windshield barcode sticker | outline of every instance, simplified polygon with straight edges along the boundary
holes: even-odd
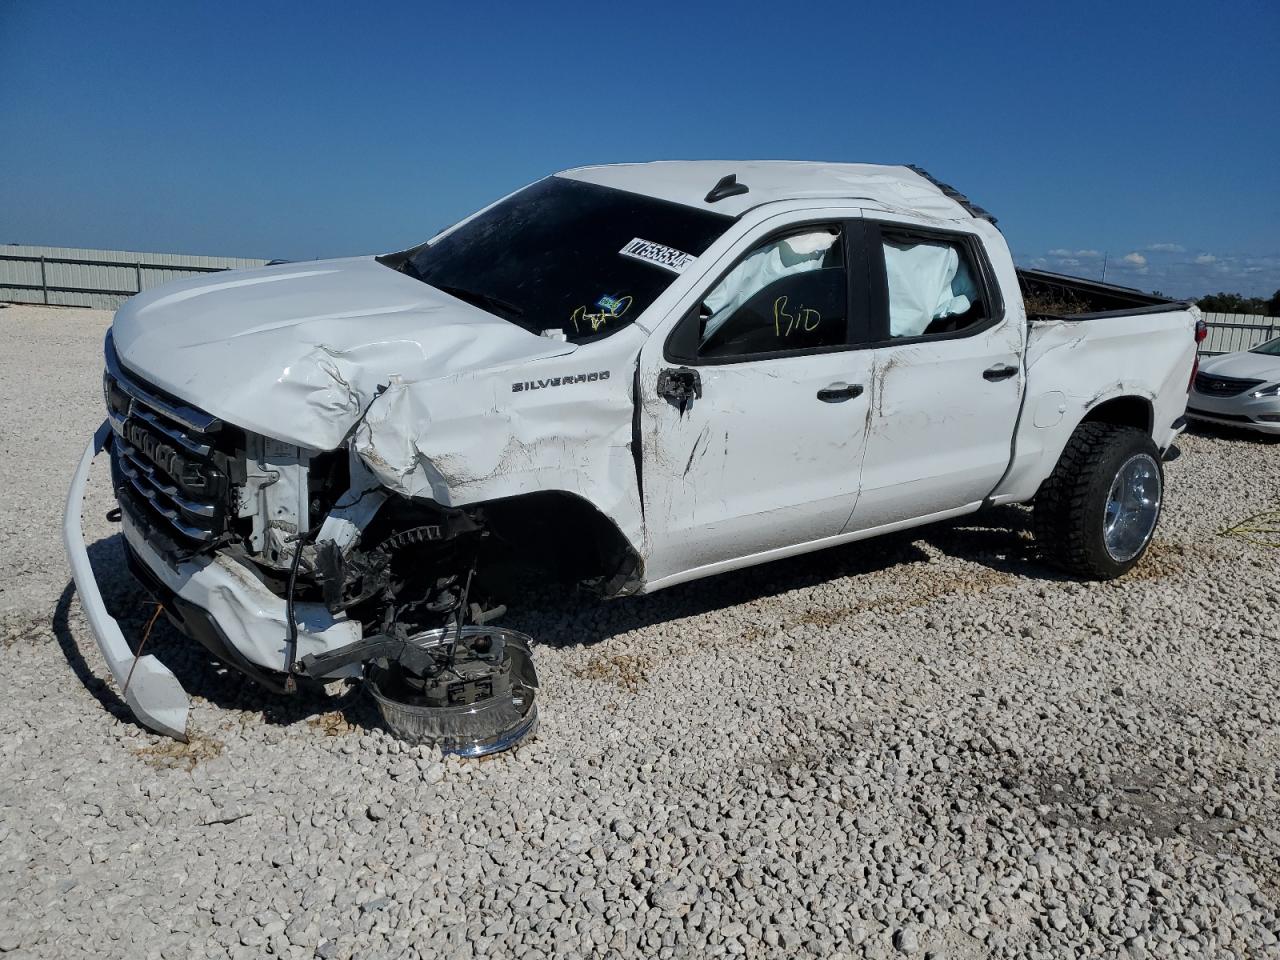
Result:
[[[618,252],[622,255],[656,265],[676,273],[682,273],[684,269],[694,262],[696,258],[692,255],[670,247],[638,238],[634,238]]]

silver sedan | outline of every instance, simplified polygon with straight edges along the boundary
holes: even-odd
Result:
[[[1280,436],[1280,338],[1275,338],[1246,351],[1213,357],[1203,361],[1195,378],[1188,402],[1187,415],[1192,419],[1238,427]]]

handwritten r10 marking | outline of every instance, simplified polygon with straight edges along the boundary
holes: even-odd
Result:
[[[793,331],[800,330],[804,332],[811,332],[818,327],[822,319],[818,310],[811,308],[801,307],[797,313],[787,313],[788,297],[784,295],[777,298],[774,302],[775,334],[780,338],[788,337]],[[785,332],[783,328],[784,320],[786,324]]]

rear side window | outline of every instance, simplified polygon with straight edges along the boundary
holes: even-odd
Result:
[[[721,360],[811,350],[846,344],[848,296],[843,233],[837,225],[818,225],[766,241],[738,262],[702,301],[699,310],[698,358]]]
[[[968,244],[960,239],[900,234],[885,230],[881,233],[888,298],[889,337],[896,339],[954,334],[987,320],[992,314],[983,294],[980,278]]]

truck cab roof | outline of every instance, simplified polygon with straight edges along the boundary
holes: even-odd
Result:
[[[693,161],[664,161],[586,166],[559,172],[557,176],[583,181],[736,217],[751,209],[770,202],[814,199],[831,200],[863,200],[881,208],[906,210],[932,218],[948,220],[986,219],[994,223],[994,218],[947,184],[941,183],[917,166],[770,160],[739,161],[701,160]]]

